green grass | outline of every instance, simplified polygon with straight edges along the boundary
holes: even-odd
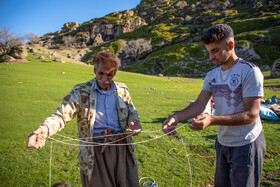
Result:
[[[93,67],[91,66],[68,63],[63,64],[54,62],[48,63],[43,63],[30,53],[28,58],[33,61],[27,63],[15,64],[0,64],[0,86],[1,90],[0,97],[2,106],[0,110],[1,117],[0,122],[1,133],[0,138],[1,142],[0,153],[1,158],[0,163],[1,167],[0,174],[0,186],[49,186],[49,169],[51,141],[47,142],[45,148],[38,150],[30,149],[26,147],[28,135],[52,112],[60,105],[61,100],[76,84],[90,80],[93,76]],[[172,137],[164,137],[153,140],[149,138],[159,137],[163,135],[161,128],[163,120],[175,111],[181,110],[188,105],[190,100],[195,100],[202,87],[203,80],[171,77],[157,77],[119,71],[114,80],[126,83],[129,88],[133,101],[139,113],[144,132],[134,138],[135,142],[148,140],[152,141],[136,145],[136,154],[138,165],[139,177],[153,177],[159,186],[190,186],[192,180],[192,187],[211,183],[214,177],[215,163],[215,151],[212,147],[217,133],[217,127],[210,127],[203,131],[196,132],[191,130],[186,126],[178,130],[178,136]],[[56,143],[52,143],[52,184],[60,182],[68,183],[75,187],[80,185],[79,169],[77,156],[79,147]],[[273,176],[280,166],[280,147],[279,122],[263,121],[264,130],[268,149],[264,166],[264,177]],[[74,138],[78,138],[75,118],[59,134]],[[279,87],[279,79],[269,79],[269,72],[264,72],[266,85]],[[272,90],[265,90],[265,99],[280,93]],[[184,142],[188,154],[187,157],[180,137]],[[191,174],[189,169],[188,158],[190,162]],[[61,139],[54,135],[53,138]],[[267,184],[273,183],[266,180]],[[74,144],[78,142],[68,142]],[[181,123],[180,126],[186,123]]]

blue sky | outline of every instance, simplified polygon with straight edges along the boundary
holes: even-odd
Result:
[[[26,34],[31,32],[42,36],[47,33],[51,32],[55,32],[61,29],[64,23],[71,22],[78,22],[79,24],[90,20],[94,18],[102,17],[110,13],[135,8],[142,0],[0,0],[0,27],[6,25],[10,28],[10,32],[16,34],[24,36]]]

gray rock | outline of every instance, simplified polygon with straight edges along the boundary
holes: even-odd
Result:
[[[7,55],[3,55],[0,59],[0,62],[7,62],[17,60],[15,58],[11,56],[6,54]]]
[[[25,45],[18,45],[20,46],[15,46],[11,49],[10,53],[10,57],[11,56],[17,59],[22,59],[26,58],[28,54],[26,50]]]
[[[50,60],[42,60],[42,62],[53,62]]]
[[[28,48],[30,52],[34,53],[38,53],[38,51],[36,49],[32,48],[28,47],[30,48]]]
[[[277,59],[274,63],[270,73],[270,76],[276,78],[280,78],[280,59]]]
[[[65,62],[64,60],[59,58],[55,58],[54,61],[62,63],[66,63]]]
[[[247,47],[235,49],[235,51],[237,55],[238,56],[244,59],[244,60],[251,61],[260,60],[261,58],[255,51],[253,47],[251,46],[247,46]]]

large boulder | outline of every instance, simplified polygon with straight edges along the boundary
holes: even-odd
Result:
[[[60,58],[55,58],[54,60],[55,62],[66,63],[65,60],[64,60]]]
[[[19,46],[14,46],[11,50],[9,54],[11,54],[9,55],[17,59],[22,59],[26,58],[28,54],[26,50],[25,45],[17,45]]]
[[[0,57],[0,62],[8,62],[16,60],[15,58],[9,55],[6,54]]]
[[[63,31],[71,31],[78,27],[80,25],[76,22],[67,22],[69,23],[65,23],[62,28]]]
[[[36,49],[29,47],[28,50],[33,53],[38,53],[38,51]]]
[[[270,76],[276,78],[280,78],[280,59],[277,59],[274,63],[270,73]]]
[[[244,59],[245,60],[249,61],[253,61],[260,60],[261,58],[255,51],[253,47],[250,45],[247,46],[242,48],[236,48],[235,51],[237,55],[238,56]]]

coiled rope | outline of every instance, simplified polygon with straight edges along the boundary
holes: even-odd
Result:
[[[140,144],[155,140],[163,137],[189,124],[184,124],[178,127],[166,134],[161,135],[161,136],[146,140],[138,142],[121,144],[116,144],[116,142],[121,140],[123,139],[118,139],[118,140],[106,143],[102,143],[85,141],[82,139],[75,139],[58,134],[54,134],[61,137],[66,139],[68,139],[63,141],[50,137],[47,138],[53,141],[50,141],[51,145],[50,149],[50,153],[49,172],[49,186],[51,187],[51,180],[52,174],[51,170],[52,162],[52,146],[53,142],[55,142],[67,145],[74,146],[95,146],[108,145],[112,146],[116,145],[120,146],[121,145],[125,145]],[[151,179],[153,181],[147,181],[142,184],[145,187],[158,187],[158,186],[154,179],[150,177],[142,177],[139,181],[139,183],[143,180]],[[192,187],[192,178],[191,165],[189,160],[189,156],[186,149],[183,139],[181,134],[180,133],[180,138],[184,148],[186,156],[188,160],[189,169],[190,177],[190,186]],[[78,141],[83,143],[87,143],[87,145],[79,144],[72,144],[65,141]],[[141,131],[141,133],[148,133],[162,131],[160,130],[156,130],[152,131]],[[127,135],[127,137],[132,135],[134,133],[120,133],[123,135]],[[114,134],[110,134],[108,135],[97,136],[99,137],[114,136]],[[92,138],[94,137],[90,137],[88,138]],[[115,134],[118,135],[120,134]]]

